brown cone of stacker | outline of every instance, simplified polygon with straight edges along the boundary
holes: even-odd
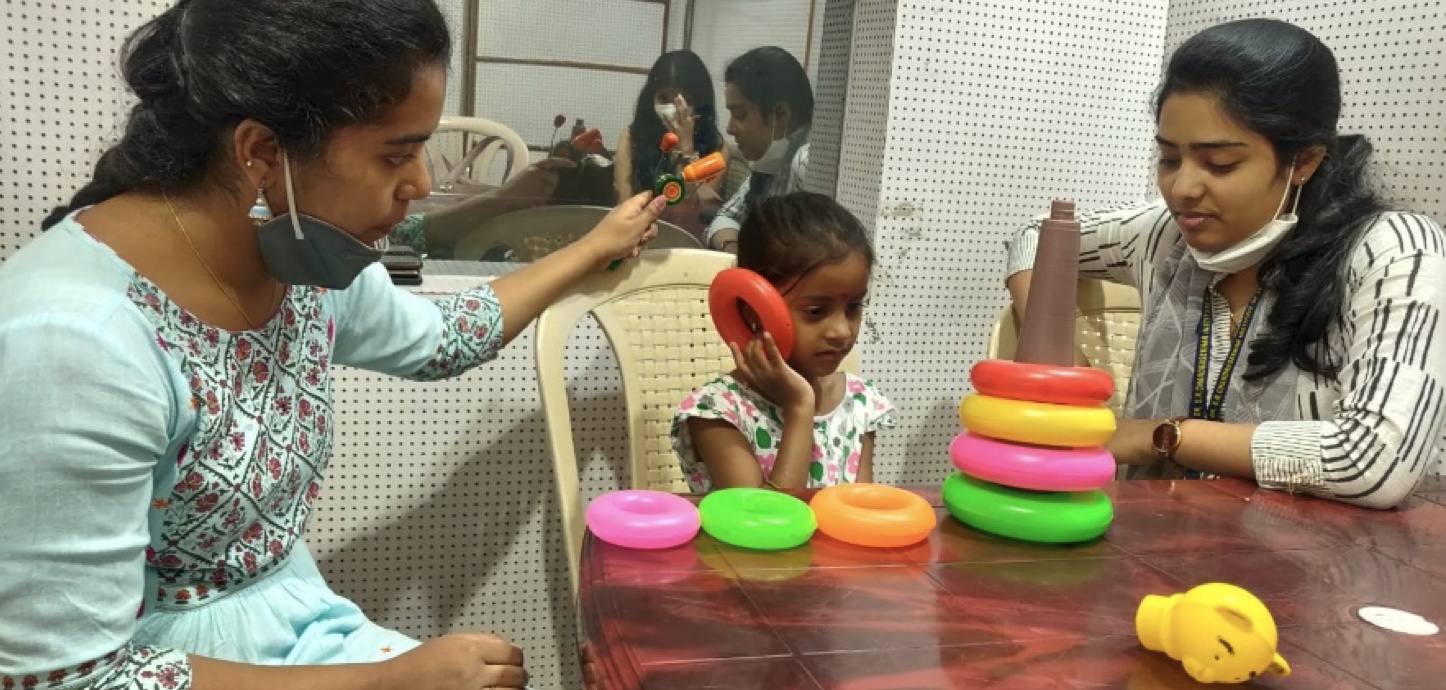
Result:
[[[1075,205],[1072,201],[1056,200],[1052,202],[1050,218],[1043,221],[1039,234],[1036,254],[1024,318],[1018,340],[1015,362],[1065,366],[1073,366],[1075,362],[1075,340],[1077,316],[1077,285],[1080,239],[1080,225],[1075,219]]]

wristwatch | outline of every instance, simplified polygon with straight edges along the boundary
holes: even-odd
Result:
[[[1157,458],[1162,461],[1172,460],[1183,439],[1181,423],[1190,417],[1180,416],[1166,420],[1156,427],[1152,434],[1153,447]]]

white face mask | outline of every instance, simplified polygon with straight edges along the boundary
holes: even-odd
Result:
[[[1298,223],[1297,211],[1300,198],[1299,190],[1289,182],[1293,179],[1294,167],[1292,162],[1287,175],[1287,187],[1273,220],[1245,239],[1233,246],[1217,252],[1208,252],[1189,246],[1189,250],[1198,265],[1205,270],[1226,275],[1233,274],[1257,264],[1265,258]],[[1280,215],[1292,191],[1297,191],[1290,214]]]
[[[654,103],[655,112],[660,120],[665,126],[669,125],[677,119],[677,106],[671,103],[664,104]]]
[[[791,137],[785,136],[773,139],[768,148],[758,160],[750,162],[752,172],[775,175],[783,172],[788,164],[788,152],[791,146]]]

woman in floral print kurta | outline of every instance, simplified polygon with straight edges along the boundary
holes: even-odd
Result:
[[[527,681],[520,650],[493,635],[453,634],[422,644],[374,625],[350,602],[330,591],[301,539],[320,493],[335,431],[330,373],[337,364],[424,380],[453,376],[490,359],[570,284],[639,249],[652,235],[660,204],[631,199],[575,244],[487,285],[436,303],[397,289],[379,264],[332,280],[346,285],[330,291],[277,270],[246,210],[253,205],[324,220],[354,245],[382,238],[430,184],[416,154],[440,117],[449,47],[447,27],[435,4],[410,0],[184,0],[138,31],[126,48],[122,70],[139,99],[121,141],[100,158],[92,181],[42,225],[46,231],[0,265],[0,593],[0,690],[96,688],[321,690],[522,687]],[[324,267],[342,251],[320,242],[328,232],[310,220],[296,246]]]

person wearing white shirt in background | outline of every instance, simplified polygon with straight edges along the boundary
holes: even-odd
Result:
[[[1400,505],[1446,453],[1446,389],[1446,237],[1436,222],[1420,214],[1389,210],[1367,182],[1372,147],[1363,136],[1337,134],[1342,95],[1338,67],[1330,50],[1312,34],[1282,21],[1249,18],[1212,27],[1187,40],[1172,57],[1156,101],[1159,201],[1123,209],[1081,214],[1080,275],[1136,286],[1142,294],[1143,312],[1127,404],[1109,448],[1130,478],[1250,477],[1266,488],[1306,493],[1380,510]],[[1019,232],[1010,244],[1007,285],[1019,311],[1026,309],[1037,230],[1037,222]]]
[[[725,69],[725,103],[730,115],[727,131],[734,139],[741,153],[751,164],[751,175],[722,207],[706,231],[705,240],[709,248],[736,253],[738,232],[749,209],[762,199],[802,190],[808,164],[809,139],[814,111],[813,92],[805,70],[795,57],[778,47],[761,47],[745,52]]]

